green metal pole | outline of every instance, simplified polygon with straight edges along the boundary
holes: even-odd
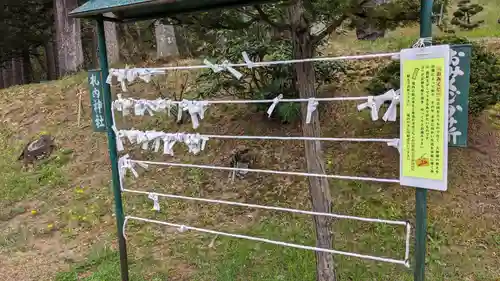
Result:
[[[426,234],[427,218],[427,189],[417,188],[416,191],[416,231],[415,254],[415,260],[414,281],[425,281],[425,270],[426,248],[426,240],[427,232]],[[432,20],[431,22],[433,0],[421,0],[420,23],[420,38],[427,38],[432,37]]]
[[[104,107],[107,133],[108,137],[108,147],[112,169],[112,184],[114,196],[117,227],[118,242],[119,248],[122,281],[129,281],[126,242],[123,235],[123,230],[124,216],[119,176],[118,155],[116,145],[116,137],[112,128],[113,124],[112,113],[112,101],[110,85],[104,82],[103,87]],[[104,26],[104,22],[102,17],[98,17],[97,21],[99,60],[103,77],[103,81],[106,81],[109,71]]]

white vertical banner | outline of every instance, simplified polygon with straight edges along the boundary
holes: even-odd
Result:
[[[400,113],[401,117],[400,130],[401,145],[400,162],[400,180],[402,186],[416,187],[443,191],[447,191],[448,153],[448,111],[449,71],[450,49],[449,45],[440,45],[420,48],[405,49],[401,51],[401,99]]]

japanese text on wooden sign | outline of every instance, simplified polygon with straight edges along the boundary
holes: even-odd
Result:
[[[102,86],[103,86],[102,81],[102,72],[99,70],[90,70],[88,74],[88,78],[90,94],[90,98],[92,111],[92,122],[94,131],[99,132],[106,132],[106,127],[104,115],[104,104]]]
[[[450,70],[449,101],[449,146],[467,147],[468,114],[468,103],[470,83],[470,67],[472,51],[471,45],[452,45],[451,48]]]
[[[441,190],[447,189],[448,120],[449,56],[449,45],[444,45],[415,49],[403,50],[401,54],[401,89],[402,93],[401,116],[401,185]]]

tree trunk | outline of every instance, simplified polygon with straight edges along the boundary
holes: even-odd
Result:
[[[294,59],[300,59],[309,58],[314,56],[314,47],[310,33],[310,28],[305,20],[305,11],[303,0],[298,0],[289,6],[288,10],[290,21],[292,28],[292,39]],[[331,198],[328,179],[324,178],[314,177],[309,177],[309,187],[313,211],[318,212],[331,213]],[[300,63],[294,65],[296,80],[296,86],[299,92],[300,98],[308,98],[316,96],[315,83],[315,71],[312,63]],[[305,152],[308,173],[324,174],[325,170],[322,147],[320,141],[305,141]],[[316,281],[336,281],[336,276],[334,260],[332,254],[321,252],[316,252],[317,274]],[[331,228],[331,220],[323,216],[314,216],[315,227],[316,231],[316,246],[318,247],[331,249],[333,245],[333,236]],[[301,104],[303,135],[307,137],[321,137],[321,132],[319,118],[317,111],[313,114],[312,119],[310,124],[306,124],[307,104]]]
[[[1,89],[5,88],[3,76],[3,68],[4,67],[0,66],[0,89]]]
[[[92,66],[94,69],[100,68],[100,64],[98,56],[98,45],[97,30],[97,26],[94,26],[92,34],[92,39],[91,46],[90,55]]]
[[[8,70],[12,67],[10,67],[10,63],[4,63],[1,70],[2,74],[3,85],[5,89],[11,86],[10,71]]]
[[[106,40],[106,46],[108,57],[108,63],[111,65],[115,63],[119,62],[120,58],[119,47],[118,45],[117,30],[115,22],[105,21],[104,24]],[[112,15],[106,14],[104,15],[106,16],[112,17]]]
[[[54,41],[50,40],[46,42],[45,41],[44,48],[46,59],[47,76],[47,80],[53,80],[57,79],[57,70],[56,63],[54,45]]]
[[[83,63],[83,53],[81,37],[81,27],[79,19],[71,18],[67,17],[69,12],[78,6],[78,0],[54,0],[55,13],[56,33],[58,65],[59,65],[59,75],[63,75],[78,71]]]
[[[179,56],[179,51],[177,45],[174,27],[171,25],[164,25],[159,21],[155,21],[154,26],[155,24],[155,33],[157,49],[157,58],[174,57]]]
[[[22,65],[21,58],[17,57],[18,58],[12,58],[11,61],[11,85],[21,85],[22,83]]]
[[[23,49],[23,55],[22,60],[23,68],[23,80],[24,84],[30,84],[33,80],[33,72],[31,62],[31,58],[30,53],[28,49]]]

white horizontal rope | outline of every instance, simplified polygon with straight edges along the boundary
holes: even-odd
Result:
[[[196,100],[201,102],[205,102],[208,104],[253,104],[272,103],[276,101],[273,99],[257,99],[247,100],[241,99],[239,100]],[[355,97],[339,97],[317,98],[312,98],[315,100],[320,102],[341,101],[354,101],[367,100],[370,96],[359,96]],[[309,98],[305,99],[306,98],[302,98],[288,99],[284,98],[279,100],[279,102],[298,102],[302,103],[303,102],[309,102],[310,100]],[[184,101],[167,100],[172,104],[180,104]],[[130,100],[136,102],[142,99],[125,98],[126,100]],[[155,100],[150,100],[153,101]]]
[[[305,137],[283,136],[259,136],[237,135],[207,135],[201,134],[200,136],[209,138],[214,139],[232,139],[255,140],[289,140],[312,141],[321,141],[344,142],[378,142],[387,143],[392,141],[399,140],[397,138],[389,139],[367,138],[339,138],[317,137]]]
[[[288,247],[315,251],[348,256],[384,262],[404,265],[409,267],[408,260],[400,260],[388,258],[360,254],[349,252],[330,249],[308,246],[273,240],[263,238],[244,235],[228,233],[224,232],[201,228],[194,227],[178,224],[143,218],[132,216],[127,216],[123,225],[123,232],[125,237],[126,224],[130,219],[140,221],[164,225],[177,228],[182,231],[189,230],[199,231],[200,232],[218,235],[255,241]]]
[[[344,56],[332,57],[323,57],[303,59],[283,60],[274,61],[256,62],[251,63],[251,67],[261,67],[277,65],[291,64],[309,62],[332,61],[349,60],[368,59],[388,57],[399,55],[399,51],[394,53],[384,53],[361,55]],[[153,70],[163,70],[167,71],[174,70],[187,70],[202,69],[213,68],[209,65],[203,65],[181,66],[176,66],[153,68],[147,68]],[[239,63],[237,64],[226,64],[225,67],[249,67],[249,63]]]
[[[262,209],[280,211],[302,214],[310,215],[323,216],[342,219],[348,219],[360,221],[378,223],[382,223],[394,225],[407,225],[407,222],[405,221],[388,220],[375,218],[369,218],[329,213],[317,212],[295,209],[279,207],[261,205],[230,201],[211,199],[192,197],[171,194],[167,194],[128,189],[124,189],[121,191],[131,193],[148,195],[153,194],[162,197],[184,200],[189,200],[210,203],[224,204],[229,205],[245,207]]]
[[[129,161],[132,163],[152,165],[157,165],[179,167],[196,168],[217,170],[236,171],[241,171],[272,174],[288,175],[299,176],[314,177],[331,178],[347,180],[371,181],[376,182],[398,183],[401,181],[398,179],[373,178],[371,177],[345,176],[337,175],[320,174],[300,172],[280,171],[274,170],[254,169],[238,168],[217,166],[207,165],[202,165],[181,163],[163,162],[146,161],[140,160],[134,160],[130,159]]]

